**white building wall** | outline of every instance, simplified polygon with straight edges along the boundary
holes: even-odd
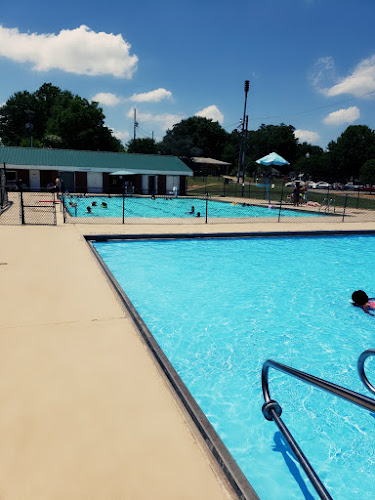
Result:
[[[30,189],[34,189],[36,190],[40,189],[40,170],[32,169],[30,169],[29,173],[29,177]]]

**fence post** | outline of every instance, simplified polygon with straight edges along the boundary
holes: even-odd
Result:
[[[21,183],[19,184],[20,194],[20,199],[21,217],[21,224],[24,225],[25,223],[24,205],[23,198],[23,191]]]
[[[205,220],[206,225],[208,221],[208,198],[209,194],[210,193],[206,192],[206,207]]]
[[[345,215],[347,203],[348,195],[347,193],[345,197],[344,208],[343,213],[342,222],[344,222]]]
[[[65,198],[65,194],[62,194],[62,204],[63,218],[63,222],[65,225],[66,221],[66,215]],[[55,206],[55,210],[56,212],[56,208]]]
[[[278,218],[278,222],[280,222],[281,212],[282,203],[283,199],[283,186],[284,188],[283,184],[282,187],[280,201],[279,211]]]
[[[125,180],[123,183],[123,195],[122,212],[122,224],[124,224],[125,216]]]

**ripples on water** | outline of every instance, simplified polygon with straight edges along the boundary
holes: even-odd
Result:
[[[317,498],[315,493],[274,424],[265,420],[262,414],[261,368],[264,361],[270,358],[365,394],[356,371],[357,358],[363,350],[374,347],[375,320],[350,304],[351,293],[356,289],[362,289],[375,296],[375,238],[368,236],[344,237],[258,238],[253,239],[150,241],[95,243],[96,248],[131,300],[181,377],[262,499],[284,499]],[[292,378],[270,370],[270,392],[283,406],[283,418],[333,497],[343,499],[370,498],[375,485],[373,473],[375,434],[375,420],[371,414]],[[367,371],[370,379],[375,380],[375,362],[368,360]]]

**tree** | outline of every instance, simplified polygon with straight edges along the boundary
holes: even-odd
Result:
[[[294,135],[295,128],[291,125],[286,125],[282,123],[279,125],[268,125],[262,124],[257,131],[248,133],[247,141],[248,153],[249,157],[254,161],[272,152],[276,152],[288,161],[289,163],[294,164],[296,159],[297,143],[298,142]]]
[[[349,126],[341,135],[336,142],[331,141],[328,146],[332,172],[332,180],[339,180],[343,181],[351,178],[358,179],[361,167],[366,161],[375,157],[375,132],[365,125],[356,125],[354,126]]]
[[[26,126],[29,120],[28,110],[32,111],[36,109],[36,101],[35,96],[26,91],[15,93],[0,109],[0,134],[3,145],[12,145],[17,146],[21,144],[22,139],[28,138],[30,133]],[[41,140],[42,134],[39,127],[39,123],[34,120],[33,127],[33,136]]]
[[[332,181],[331,176],[331,171],[329,159],[328,155],[326,153],[320,154],[310,154],[309,152],[310,156],[302,156],[297,160],[295,165],[294,170],[296,174],[302,173],[311,178],[317,180],[321,180]]]
[[[324,151],[320,146],[312,145],[306,142],[302,142],[304,143],[297,143],[296,156],[297,154],[297,160],[302,157],[306,157],[306,155],[315,156],[321,156],[326,155]]]
[[[130,153],[153,154],[158,154],[158,148],[154,139],[146,138],[139,138],[134,140],[134,139],[130,140],[127,144],[127,152]]]
[[[14,93],[0,109],[0,135],[3,145],[16,146],[30,145],[29,135],[32,131],[33,145],[48,147],[111,151],[123,151],[124,149],[120,141],[112,135],[111,130],[104,125],[105,117],[102,110],[96,102],[91,102],[67,91],[63,91],[50,83],[45,83],[36,91],[32,94],[26,91]]]
[[[200,156],[209,157],[217,159],[221,159],[224,148],[227,140],[228,134],[220,125],[219,123],[203,117],[194,116],[175,124],[172,129],[167,130],[166,134],[159,145],[160,149],[163,154],[169,154],[179,156],[188,156],[186,157]]]
[[[372,187],[375,183],[375,159],[371,159],[371,160],[366,161],[360,170],[360,177],[361,181],[365,184],[369,184]]]
[[[97,102],[91,102],[78,96],[76,96],[64,102],[64,106],[58,104],[53,115],[48,121],[46,131],[46,135],[53,135],[61,137],[63,148],[90,150],[113,151],[121,151],[121,144],[119,140],[114,137],[109,129],[103,125],[105,117],[101,108],[99,108]]]

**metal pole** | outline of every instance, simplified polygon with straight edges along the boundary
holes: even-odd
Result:
[[[134,107],[134,149],[135,147],[136,133],[136,129],[138,126],[138,122],[136,120],[136,110]]]
[[[245,95],[244,110],[242,124],[241,140],[240,145],[240,151],[238,165],[237,179],[237,183],[239,183],[240,176],[240,172],[243,156],[244,140],[245,126],[246,110],[247,100],[247,96],[249,89],[249,80],[246,80],[244,86]]]
[[[247,142],[248,122],[248,115],[246,115],[246,123],[244,135],[244,144],[242,150],[242,183],[243,187],[242,194],[242,198],[244,195],[245,175],[245,162],[246,150]]]
[[[21,217],[21,224],[24,225],[25,223],[24,206],[23,197],[23,193],[22,186],[20,183],[20,199]]]
[[[208,221],[208,198],[209,194],[210,193],[206,192],[206,208],[205,221],[206,225]]]
[[[279,212],[278,217],[278,222],[280,222],[281,212],[282,203],[283,197],[283,187],[284,187],[282,184],[282,188],[280,200]]]
[[[347,193],[345,197],[344,208],[343,213],[342,222],[344,222],[345,215],[347,203],[348,195]]]
[[[122,224],[124,224],[125,214],[125,180],[123,180],[123,195],[122,212]]]

